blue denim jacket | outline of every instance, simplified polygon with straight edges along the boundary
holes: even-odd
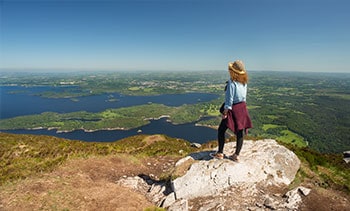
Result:
[[[232,109],[232,105],[243,101],[246,102],[247,88],[247,84],[243,85],[243,84],[239,82],[233,81],[230,79],[229,78],[225,95],[225,104],[224,108],[227,109]]]

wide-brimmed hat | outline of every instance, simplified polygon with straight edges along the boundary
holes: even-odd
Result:
[[[237,60],[233,62],[230,62],[228,66],[229,66],[229,70],[231,70],[236,73],[241,75],[246,74],[246,72],[244,64],[241,60]]]

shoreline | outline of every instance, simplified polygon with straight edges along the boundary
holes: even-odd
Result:
[[[65,130],[60,130],[59,127],[46,127],[48,128],[42,127],[36,127],[34,128],[16,129],[9,129],[12,130],[48,130],[48,131],[52,130],[56,130],[56,133],[66,133],[73,132],[79,130],[81,130],[87,133],[90,133],[100,131],[104,131],[102,130],[109,131],[119,130],[124,131],[134,129],[134,128],[117,127],[109,128],[91,129],[87,129],[81,128],[77,129]],[[159,120],[163,118],[170,118],[170,115],[160,115],[162,116],[151,118],[145,118],[144,120],[148,121],[149,120]],[[171,122],[170,120],[167,122]],[[150,123],[145,124],[146,125]],[[142,126],[144,126],[143,124]]]
[[[50,127],[44,128],[46,127],[37,127],[33,128],[15,129],[9,129],[6,131],[15,130],[48,130],[46,131],[56,130],[56,133],[68,133],[76,131],[81,130],[87,133],[91,133],[99,131],[112,131],[116,130],[125,131],[133,129],[137,129],[135,128],[115,127],[110,128],[90,129],[79,128],[79,129],[64,130],[60,130],[59,127]],[[170,118],[170,115],[160,115],[162,116],[151,118],[146,118],[143,120],[159,120],[163,118],[167,118],[167,120],[165,121],[169,122],[174,125],[178,125],[173,123],[172,122],[169,118]],[[205,127],[210,128],[216,130],[218,129],[218,126],[206,125],[195,123],[194,122],[194,126],[199,127]],[[138,127],[141,127],[145,125],[142,125]],[[150,123],[145,124],[146,125]]]
[[[81,130],[87,133],[90,133],[100,131],[107,131],[120,130],[122,131],[129,130],[129,129],[122,127],[118,127],[114,128],[109,128],[93,129],[84,129],[84,128],[69,130],[57,130],[56,133],[67,133],[76,131]]]

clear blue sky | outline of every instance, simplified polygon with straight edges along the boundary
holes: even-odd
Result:
[[[33,70],[51,71],[58,70],[215,70],[226,70],[228,62],[237,59],[243,60],[248,70],[315,71],[350,72],[350,1],[346,0],[196,0],[121,0],[111,1],[63,0],[59,1],[49,0],[32,1],[0,0],[0,69]]]

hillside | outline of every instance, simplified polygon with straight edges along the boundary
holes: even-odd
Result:
[[[171,178],[175,179],[186,173],[189,166],[181,168],[175,166],[178,161],[193,153],[201,153],[214,149],[217,143],[209,143],[204,145],[199,149],[192,147],[189,142],[160,135],[147,136],[141,135],[127,138],[117,142],[109,143],[90,143],[66,140],[48,136],[18,135],[0,133],[0,186],[0,210],[91,210],[102,209],[109,210],[113,209],[122,210],[156,210],[157,204],[152,201],[149,196],[141,191],[142,187],[138,186],[133,188],[120,185],[118,181],[134,178],[142,178],[148,182],[168,184]],[[350,187],[350,168],[343,163],[340,155],[325,155],[305,149],[288,146],[298,157],[301,162],[299,171],[291,184],[278,188],[257,186],[257,191],[263,193],[258,195],[270,195],[282,199],[284,194],[300,186],[305,187],[311,190],[310,194],[304,197],[299,209],[304,210],[346,210],[350,205],[349,191]],[[209,204],[224,198],[228,201],[234,201],[241,198],[245,186],[240,186],[233,189],[227,188],[216,195],[197,197],[188,201],[189,210],[198,210],[202,207],[220,206]],[[268,209],[269,204],[250,198],[249,203],[257,203],[261,208]],[[241,200],[240,206],[250,207],[247,201]],[[224,207],[223,210],[235,209],[237,205],[230,204],[234,207]],[[243,159],[240,164],[244,165],[248,162]],[[245,152],[245,157],[249,158],[249,153]],[[229,160],[224,161],[230,165]],[[256,209],[260,208],[256,205]]]

